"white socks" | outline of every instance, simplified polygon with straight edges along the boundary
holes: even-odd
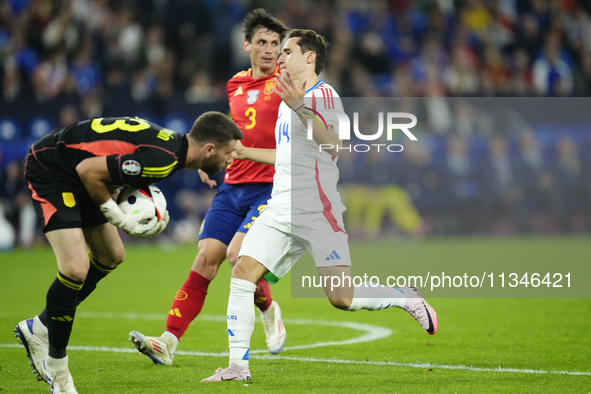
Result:
[[[232,277],[230,287],[230,293],[227,314],[227,328],[229,342],[230,354],[230,363],[236,364],[240,366],[248,366],[250,341],[255,325],[254,295],[257,285],[245,280]]]
[[[167,331],[165,331],[160,337],[168,346],[169,353],[174,356],[177,347],[179,343],[179,339],[173,334]]]
[[[67,355],[63,358],[56,359],[51,357],[52,356],[47,355],[45,359],[45,368],[50,371],[54,372],[55,371],[61,371],[68,370],[68,360],[69,360]]]
[[[394,306],[400,308],[404,308],[407,298],[405,294],[397,288],[393,288],[381,285],[374,287],[368,282],[366,282],[361,286],[354,289],[354,297],[348,310],[351,311],[357,311],[361,309],[364,309],[372,311],[384,309]]]
[[[33,321],[33,331],[35,335],[46,341],[48,341],[48,330],[46,326],[42,323],[38,316],[35,316],[34,320]]]

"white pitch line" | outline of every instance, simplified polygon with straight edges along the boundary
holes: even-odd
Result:
[[[363,323],[334,321],[303,319],[292,319],[286,318],[282,320],[288,325],[308,325],[340,327],[362,331],[366,331],[363,335],[349,339],[337,341],[320,342],[309,344],[290,346],[285,346],[282,350],[295,350],[306,349],[330,346],[340,346],[375,341],[389,336],[393,333],[391,329]],[[77,316],[89,318],[112,319],[130,319],[157,320],[164,321],[166,316],[159,314],[127,313],[97,312],[86,312],[80,311]],[[197,320],[220,322],[226,322],[226,316],[216,315],[198,315]],[[251,354],[267,353],[268,349],[256,349],[249,352]],[[261,321],[258,317],[256,321]]]
[[[453,365],[426,363],[407,363],[383,361],[367,361],[300,357],[269,355],[268,350],[259,349],[249,352],[250,357],[254,359],[273,360],[285,360],[307,362],[350,364],[358,364],[420,368],[436,368],[452,370],[463,370],[481,372],[501,372],[539,374],[557,374],[568,375],[591,376],[591,371],[552,371],[510,368],[485,368],[460,365]],[[393,330],[368,324],[348,322],[302,319],[282,319],[290,325],[309,325],[342,327],[367,332],[358,337],[340,341],[334,341],[284,347],[282,351],[305,349],[328,346],[335,346],[360,343],[372,341],[386,337],[392,334]],[[150,313],[127,313],[79,311],[76,316],[88,318],[113,319],[148,320],[165,320],[165,315]],[[137,349],[129,348],[99,347],[92,346],[68,346],[68,350],[94,351],[124,353],[136,353]],[[178,350],[175,354],[190,356],[221,357],[228,357],[228,352],[213,353],[209,352],[189,351]],[[220,322],[226,322],[226,316],[214,315],[199,315],[197,320]],[[22,346],[17,344],[0,343],[0,347],[9,348],[17,348]],[[16,313],[0,311],[0,316],[12,316]]]
[[[553,371],[526,369],[508,368],[485,368],[460,365],[453,365],[429,363],[408,363],[384,361],[366,361],[358,360],[332,359],[305,357],[300,357],[269,355],[251,355],[251,359],[272,360],[285,360],[290,361],[344,364],[370,365],[385,366],[406,367],[427,369],[428,368],[435,368],[451,370],[461,370],[477,372],[525,373],[526,374],[553,374],[562,375],[591,376],[591,372],[585,371]],[[90,351],[120,353],[137,353],[137,349],[125,348],[86,346],[69,346],[67,350]],[[176,354],[188,356],[217,357],[228,357],[228,352],[215,353],[192,351],[177,351]],[[22,348],[22,346],[17,344],[12,344],[0,343],[0,347],[9,348]]]
[[[295,350],[306,349],[330,346],[340,346],[375,341],[389,336],[393,333],[391,329],[363,323],[334,321],[302,319],[291,319],[287,318],[282,320],[289,325],[303,325],[341,327],[366,332],[362,335],[349,339],[337,341],[320,342],[293,346],[285,346],[282,350]],[[75,316],[85,318],[112,319],[149,320],[165,321],[166,315],[150,313],[128,313],[106,312],[79,311]],[[226,316],[216,315],[199,315],[196,320],[222,322],[226,322]],[[266,354],[268,349],[253,349],[248,354]],[[0,312],[0,315],[6,315],[11,313]],[[261,321],[258,317],[256,321]]]

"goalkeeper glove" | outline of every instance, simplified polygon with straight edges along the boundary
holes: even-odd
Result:
[[[169,221],[169,214],[166,210],[165,214],[162,219],[155,224],[152,228],[141,234],[137,235],[136,236],[136,237],[145,238],[149,238],[157,235],[163,231],[166,227]]]
[[[124,214],[114,200],[108,199],[105,203],[100,206],[100,209],[110,223],[114,225],[129,235],[136,237],[141,237],[143,233],[145,233],[158,225],[158,220],[154,212],[143,212]],[[148,219],[150,220],[146,223],[140,223]]]

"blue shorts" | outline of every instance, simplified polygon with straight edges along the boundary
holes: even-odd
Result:
[[[219,188],[210,208],[206,214],[200,229],[199,240],[206,238],[214,238],[228,245],[237,232],[247,232],[256,218],[260,215],[260,212],[266,205],[271,196],[273,183],[242,184],[233,185],[223,183]]]

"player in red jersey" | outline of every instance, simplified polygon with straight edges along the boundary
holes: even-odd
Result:
[[[198,247],[199,251],[188,277],[175,297],[166,322],[166,331],[159,337],[146,336],[137,331],[130,332],[130,339],[136,348],[158,364],[172,364],[177,345],[191,323],[201,311],[210,281],[216,276],[219,266],[227,257],[232,266],[236,263],[242,242],[247,232],[270,197],[273,184],[274,166],[243,160],[234,160],[226,171],[225,183],[221,185],[204,220],[200,231]],[[244,21],[245,33],[244,49],[250,54],[251,68],[236,74],[226,83],[232,118],[244,134],[243,145],[251,148],[275,149],[274,128],[281,99],[273,93],[275,73],[280,72],[276,62],[278,57],[280,45],[287,32],[285,25],[262,9],[256,9],[247,15]],[[277,303],[272,300],[268,282],[262,280],[257,283],[255,303],[259,309],[265,330],[267,345],[270,353],[278,353],[285,343],[286,333],[281,318],[281,311]],[[201,172],[202,179],[212,186],[213,182]]]

